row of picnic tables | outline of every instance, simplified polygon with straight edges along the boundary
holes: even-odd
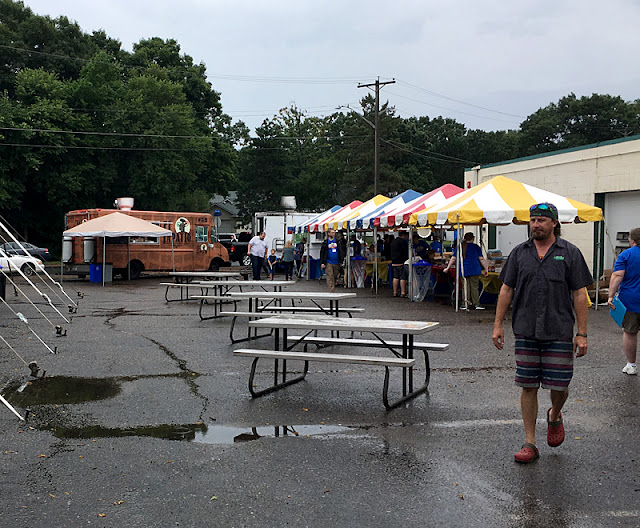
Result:
[[[430,374],[429,351],[448,350],[448,343],[417,343],[414,338],[435,329],[439,323],[388,319],[370,319],[362,317],[353,317],[353,313],[361,313],[365,309],[340,306],[341,301],[357,298],[355,292],[334,292],[290,291],[295,281],[264,281],[240,280],[241,274],[233,272],[176,272],[171,274],[176,279],[176,283],[161,283],[166,287],[165,298],[168,302],[175,300],[200,300],[199,316],[203,320],[230,316],[230,337],[232,344],[272,337],[273,346],[268,349],[242,348],[234,350],[234,355],[253,358],[248,384],[251,395],[257,397],[276,391],[305,379],[310,361],[340,362],[385,367],[382,401],[388,410],[425,392],[428,386]],[[273,383],[264,389],[257,390],[255,380],[259,359],[273,359]],[[360,351],[364,348],[379,348],[391,353],[385,356],[340,354],[324,352],[324,347],[346,346]],[[402,369],[402,395],[394,401],[389,399],[390,372],[395,366]],[[417,350],[424,351],[425,367],[425,380],[414,387],[414,368],[417,363],[413,353]],[[302,374],[292,378],[287,370],[287,361],[303,361]],[[246,338],[234,336],[234,329],[239,319],[248,319]],[[169,290],[180,289],[180,299],[168,299]],[[247,300],[249,305],[246,311],[238,311],[238,303]],[[200,294],[189,296],[189,288],[200,288]],[[202,312],[212,304],[213,315],[207,315]],[[225,309],[225,305],[233,305],[233,309]]]

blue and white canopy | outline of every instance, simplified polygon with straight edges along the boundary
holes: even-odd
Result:
[[[350,219],[347,223],[349,229],[373,229],[375,219],[405,205],[409,202],[423,195],[413,190],[409,189],[385,202],[372,211],[356,218]]]

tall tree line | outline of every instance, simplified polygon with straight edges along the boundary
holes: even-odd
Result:
[[[296,195],[299,209],[317,210],[374,195],[374,98],[364,96],[358,109],[315,118],[292,105],[264,121],[251,139],[244,123],[235,123],[222,111],[221,96],[206,79],[206,68],[182,52],[177,41],[152,38],[135,43],[131,52],[123,50],[120,43],[101,31],[87,34],[65,17],[54,19],[35,15],[18,0],[0,0],[0,135],[0,213],[32,241],[58,247],[65,212],[75,208],[108,207],[117,196],[134,196],[138,208],[168,210],[207,210],[209,196],[237,189],[242,212],[249,218],[255,211],[280,209],[280,195]],[[490,132],[470,129],[453,119],[426,116],[401,118],[390,103],[382,104],[380,122],[380,160],[378,192],[389,195],[411,188],[424,193],[445,183],[461,184],[467,167],[640,134],[640,102],[599,94],[580,98],[570,94],[528,116],[516,130]]]

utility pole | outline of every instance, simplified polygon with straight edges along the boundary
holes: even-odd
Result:
[[[364,84],[359,84],[357,88],[370,87],[375,87],[375,104],[374,127],[374,198],[378,193],[379,167],[379,143],[380,135],[379,131],[380,127],[380,96],[379,98],[380,87],[389,84],[394,84],[396,80],[381,82],[378,77],[374,83]]]

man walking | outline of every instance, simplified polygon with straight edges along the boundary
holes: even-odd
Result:
[[[327,231],[327,237],[323,242],[320,251],[320,260],[321,268],[325,270],[327,286],[329,292],[334,292],[336,279],[339,275],[340,265],[345,256],[345,248],[336,237],[334,228]]]
[[[407,284],[408,274],[404,263],[409,258],[408,231],[400,231],[399,235],[391,243],[390,253],[393,273],[393,297],[407,297]],[[398,290],[400,287],[400,293]]]
[[[250,257],[252,265],[253,277],[254,280],[260,280],[260,275],[268,250],[268,243],[265,241],[266,233],[263,231],[251,239],[248,245],[248,253]]]
[[[305,258],[305,252],[306,238],[304,237],[296,244],[294,252],[294,258],[296,269],[296,275],[301,278],[303,258]]]
[[[521,407],[526,441],[515,457],[515,462],[528,463],[539,457],[535,434],[536,421],[538,413],[538,388],[550,389],[551,405],[547,412],[547,444],[555,448],[563,442],[565,435],[561,410],[568,396],[568,386],[573,374],[573,355],[580,357],[587,353],[587,300],[585,287],[594,282],[582,255],[577,247],[560,237],[557,208],[551,203],[539,203],[530,208],[530,228],[532,238],[513,249],[500,276],[503,283],[499,296],[492,338],[495,346],[501,351],[504,346],[504,333],[502,323],[510,304],[512,304],[512,325],[515,338],[516,371],[515,384],[522,388]],[[577,322],[577,332],[574,339],[574,311]]]
[[[623,318],[622,327],[624,331],[623,336],[623,348],[628,364],[621,370],[628,375],[637,375],[636,357],[637,353],[637,336],[640,325],[640,228],[633,228],[629,233],[629,248],[621,253],[616,260],[610,281],[608,303],[611,308],[615,310],[613,303],[614,297],[617,291],[620,300],[627,310]]]

